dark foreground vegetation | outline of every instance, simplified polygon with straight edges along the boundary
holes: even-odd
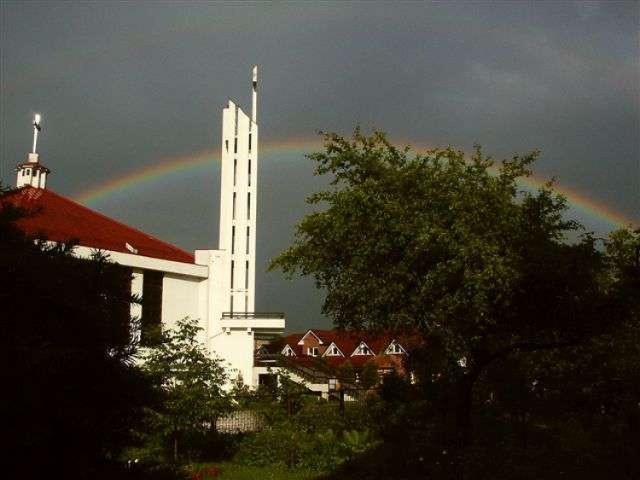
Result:
[[[3,377],[8,388],[9,456],[27,479],[61,474],[66,478],[242,478],[239,467],[265,478],[278,478],[278,472],[291,472],[295,478],[356,479],[557,479],[640,478],[640,232],[627,228],[598,239],[567,218],[565,200],[549,185],[537,191],[521,191],[518,180],[529,175],[537,153],[495,163],[478,149],[469,159],[451,148],[417,155],[392,147],[381,133],[366,137],[357,131],[351,139],[327,134],[325,151],[310,155],[320,175],[328,175],[331,187],[309,198],[316,211],[300,222],[293,245],[272,263],[287,274],[310,275],[327,294],[323,309],[340,328],[409,329],[422,337],[423,347],[407,357],[412,379],[390,376],[352,403],[318,399],[285,377],[280,384],[251,393],[239,381],[230,394],[220,390],[226,374],[196,343],[196,323],[185,318],[178,330],[164,333],[157,348],[146,350],[144,366],[134,361],[139,346],[132,341],[129,311],[128,274],[98,255],[91,262],[72,258],[67,247],[33,243],[15,228],[15,220],[25,213],[4,206],[0,214],[0,282],[3,301]],[[259,432],[227,435],[216,430],[217,420],[233,412],[248,412],[260,419]]]

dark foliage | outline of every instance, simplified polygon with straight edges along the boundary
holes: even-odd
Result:
[[[112,472],[106,476],[115,479],[115,460],[139,415],[141,406],[149,400],[148,381],[131,360],[136,347],[130,341],[130,272],[112,263],[98,253],[89,261],[71,256],[72,244],[52,246],[25,236],[15,225],[18,218],[32,214],[0,202],[0,295],[2,299],[1,348],[3,356],[2,372],[8,428],[5,433],[10,449],[5,454],[21,473],[21,478],[52,476],[66,478],[99,478],[102,472]]]

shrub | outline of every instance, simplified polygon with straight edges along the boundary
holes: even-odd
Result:
[[[335,404],[316,398],[307,398],[298,402],[298,409],[289,416],[271,415],[272,420],[265,430],[248,436],[241,444],[236,459],[243,464],[259,466],[278,465],[290,468],[301,468],[315,470],[327,470],[357,456],[376,445],[377,441],[364,422],[366,418],[362,413],[364,407],[352,406],[342,415]],[[270,407],[277,409],[283,407],[276,403]]]

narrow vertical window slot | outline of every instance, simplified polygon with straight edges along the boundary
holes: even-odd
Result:
[[[235,288],[234,287],[234,262],[232,259],[231,263],[230,280],[231,289]]]
[[[232,219],[234,219],[235,221],[236,215],[236,199],[237,195],[236,192],[233,192],[232,209]]]
[[[249,254],[250,248],[250,228],[248,225],[246,228],[246,254]]]
[[[252,148],[252,135],[253,134],[249,133],[249,152],[251,152]]]
[[[249,263],[250,262],[246,261],[245,270],[245,289],[248,289],[249,287]]]
[[[248,296],[245,296],[245,313],[249,312],[248,311]]]
[[[233,306],[234,308],[233,301],[233,295],[230,295],[230,312],[232,315],[233,311]]]
[[[232,230],[231,249],[231,253],[234,254],[235,250],[235,231],[236,227],[234,226],[232,226]]]
[[[234,187],[236,185],[237,175],[237,159],[234,159],[233,176],[233,183]]]
[[[249,159],[248,162],[248,186],[251,186],[251,159]]]
[[[249,192],[247,195],[247,219],[250,219],[251,217],[251,211],[250,213],[251,205],[251,195]]]
[[[237,137],[235,138],[234,139],[234,153],[237,153],[238,149],[238,141]]]
[[[238,112],[239,108],[238,105],[235,105],[234,120],[234,133],[237,137],[238,131]]]

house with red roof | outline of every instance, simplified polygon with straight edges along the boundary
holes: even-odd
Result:
[[[418,335],[404,332],[384,331],[372,332],[368,331],[311,329],[305,332],[288,334],[272,344],[261,346],[256,352],[257,364],[279,366],[286,369],[295,376],[305,379],[308,387],[324,395],[335,389],[341,384],[350,384],[350,389],[357,389],[364,367],[368,365],[376,370],[380,378],[392,372],[402,376],[410,375],[407,365],[411,351],[423,343]]]
[[[23,209],[28,215],[19,220],[18,227],[36,239],[75,245],[74,255],[88,259],[96,250],[106,253],[112,261],[131,272],[131,293],[142,297],[141,305],[131,305],[131,315],[141,319],[141,341],[145,341],[145,333],[157,328],[171,328],[180,318],[189,317],[197,319],[202,329],[200,339],[211,354],[221,358],[227,367],[231,380],[241,376],[245,384],[255,386],[264,367],[253,362],[256,346],[275,335],[281,335],[285,327],[284,313],[255,312],[255,293],[257,186],[258,157],[257,90],[257,67],[253,68],[252,83],[252,111],[250,117],[231,100],[223,110],[220,226],[219,249],[189,252],[86,207],[51,190],[48,181],[51,170],[42,164],[36,149],[41,125],[40,115],[36,115],[33,124],[33,147],[25,162],[17,165],[16,188],[0,197],[0,207],[9,204]]]

